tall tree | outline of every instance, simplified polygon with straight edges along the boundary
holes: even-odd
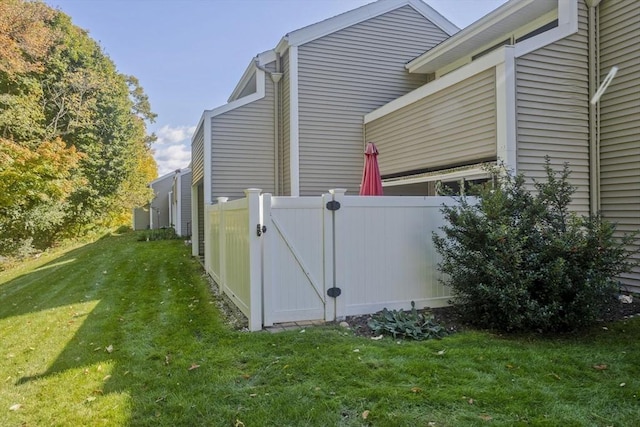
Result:
[[[12,166],[2,172],[11,175],[28,159],[38,159],[65,176],[73,187],[55,197],[40,198],[40,203],[21,203],[19,197],[0,200],[0,224],[11,222],[28,222],[44,205],[48,205],[47,212],[57,212],[56,219],[44,228],[52,239],[37,238],[29,234],[30,227],[10,228],[19,240],[32,242],[41,248],[57,237],[80,232],[91,224],[113,225],[125,212],[149,199],[151,193],[146,184],[158,174],[149,147],[155,136],[146,134],[146,123],[155,119],[147,96],[136,78],[118,73],[114,64],[87,32],[75,26],[68,16],[41,3],[21,0],[0,0],[0,135],[3,139],[3,156]],[[68,167],[45,156],[40,150],[51,150],[52,143],[61,157],[70,156]],[[24,175],[24,184],[35,177]],[[43,170],[34,168],[32,175],[37,175]],[[52,177],[42,173],[43,181]],[[62,181],[53,180],[54,185],[62,185]],[[13,187],[6,189],[11,193],[17,191]]]

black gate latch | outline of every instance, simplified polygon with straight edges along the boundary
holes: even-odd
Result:
[[[261,236],[262,234],[266,233],[267,229],[267,228],[265,225],[257,224],[257,230],[256,228],[257,236]]]

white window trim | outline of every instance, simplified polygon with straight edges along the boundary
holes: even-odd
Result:
[[[290,196],[298,197],[300,192],[299,173],[299,103],[298,58],[298,46],[289,46],[289,85],[290,117],[289,129],[290,149]]]

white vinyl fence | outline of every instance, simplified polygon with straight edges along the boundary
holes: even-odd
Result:
[[[249,330],[258,330],[276,323],[309,320],[338,320],[346,316],[373,313],[382,309],[408,309],[412,300],[419,308],[445,306],[450,296],[450,290],[440,284],[437,266],[439,259],[432,242],[432,233],[443,225],[441,205],[455,203],[451,197],[398,197],[346,196],[343,190],[331,190],[330,194],[314,197],[273,197],[269,194],[261,195],[258,189],[246,190],[246,198],[230,202],[220,197],[217,204],[205,208],[205,268],[221,288],[249,319]]]

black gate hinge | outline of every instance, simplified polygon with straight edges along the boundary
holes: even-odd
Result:
[[[338,201],[332,200],[328,202],[327,201],[326,208],[331,211],[336,211],[340,209],[340,204]]]
[[[262,234],[266,233],[267,229],[267,228],[265,225],[257,224],[256,230],[257,234],[257,236],[261,236]]]
[[[327,290],[327,294],[329,297],[336,298],[341,295],[341,289],[337,287],[332,287]]]

